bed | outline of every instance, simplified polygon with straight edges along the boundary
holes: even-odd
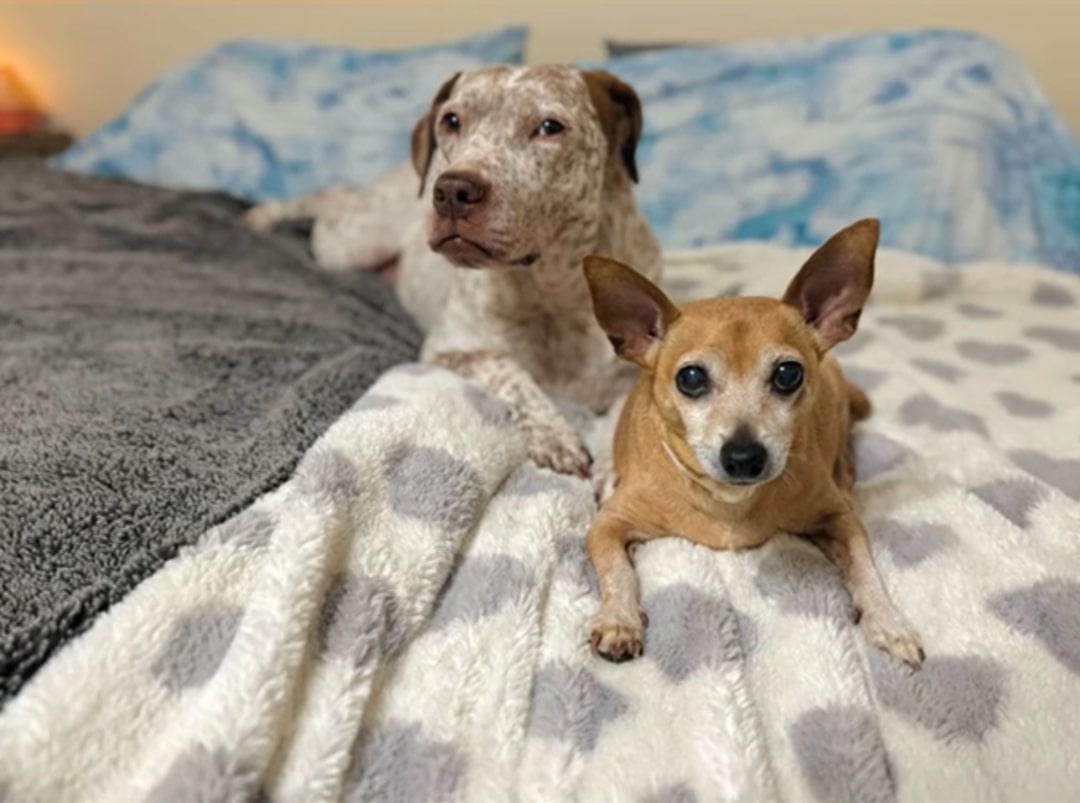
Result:
[[[0,365],[4,379],[0,753],[0,799],[23,801],[574,800],[1071,801],[1080,787],[1080,547],[1080,228],[1075,197],[1080,151],[1021,66],[996,44],[963,34],[931,32],[649,51],[604,63],[640,88],[650,124],[642,146],[642,205],[667,247],[665,286],[677,298],[778,292],[818,239],[866,213],[882,217],[884,241],[872,303],[840,359],[877,407],[856,433],[859,503],[886,586],[925,640],[927,665],[913,674],[864,645],[838,575],[812,547],[785,535],[750,553],[714,553],[674,539],[647,544],[636,556],[650,626],[643,660],[612,666],[590,656],[584,626],[598,599],[582,536],[595,508],[588,482],[535,469],[501,404],[452,374],[414,363],[419,337],[386,288],[369,275],[328,277],[313,266],[301,232],[251,235],[237,221],[249,202],[311,190],[348,145],[333,116],[357,88],[322,101],[330,118],[322,158],[296,161],[298,123],[275,133],[269,109],[310,103],[311,88],[377,67],[404,131],[447,65],[519,59],[523,33],[514,29],[446,48],[368,60],[309,47],[231,44],[162,79],[123,116],[53,166],[0,164]],[[382,144],[351,164],[355,184],[372,181],[405,154],[388,128]],[[612,422],[565,405],[597,454],[604,454]],[[180,99],[203,112],[162,127],[156,109]]]

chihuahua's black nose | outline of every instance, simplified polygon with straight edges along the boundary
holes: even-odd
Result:
[[[768,452],[765,446],[754,438],[748,433],[739,431],[722,446],[720,455],[722,467],[729,477],[736,480],[753,480],[759,478],[765,470],[768,460]]]

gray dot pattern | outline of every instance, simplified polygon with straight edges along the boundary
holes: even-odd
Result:
[[[1038,484],[1025,478],[1005,478],[980,485],[972,489],[973,494],[1018,527],[1025,528],[1029,526],[1032,512],[1044,496],[1042,489]]]
[[[395,512],[402,516],[439,524],[449,531],[461,531],[472,525],[480,514],[484,501],[484,493],[480,479],[472,468],[443,450],[424,446],[398,450],[388,458],[386,471],[391,487],[391,505]]]
[[[896,566],[903,569],[912,569],[929,559],[958,546],[961,541],[952,528],[946,524],[931,522],[905,522],[895,519],[887,518],[871,522],[867,528],[872,543],[883,548],[888,552]]]
[[[967,302],[963,302],[955,305],[955,310],[961,315],[967,318],[975,320],[987,320],[1000,318],[1005,314],[1002,310],[973,303]]]
[[[924,373],[946,382],[955,384],[958,380],[965,376],[965,372],[961,369],[949,363],[940,360],[929,358],[913,358],[909,361],[912,365]]]
[[[404,642],[404,625],[399,601],[390,585],[381,578],[358,576],[343,571],[332,577],[321,607],[318,628],[318,641],[321,652],[328,655],[349,656],[356,666],[395,654]]]
[[[997,663],[984,656],[955,656],[930,654],[919,671],[914,671],[879,650],[869,650],[867,654],[878,698],[881,703],[931,731],[940,739],[947,742],[959,740],[980,742],[1000,721],[1006,698],[1005,672]]]
[[[977,435],[986,436],[988,432],[984,421],[976,414],[963,410],[946,406],[928,394],[919,394],[909,398],[899,409],[898,414],[901,422],[910,426],[926,425],[936,431],[946,433],[958,431],[966,431]]]
[[[418,800],[427,803],[448,803],[457,799],[467,765],[465,759],[454,745],[426,737],[419,724],[394,722],[372,731],[364,731],[358,742],[350,775],[345,785],[344,796],[345,803],[360,803],[364,801],[384,801],[388,803],[413,803]]]
[[[1046,281],[1038,282],[1031,298],[1033,305],[1057,309],[1070,308],[1077,306],[1077,299],[1075,295],[1060,284]]]
[[[1080,584],[1073,580],[1053,578],[1035,584],[1030,587],[1004,592],[994,596],[988,603],[990,612],[1017,632],[1035,639],[1064,666],[1080,677]]]
[[[1058,350],[1072,353],[1080,352],[1080,329],[1053,325],[1039,325],[1025,328],[1023,332],[1024,336],[1048,344]]]
[[[519,559],[511,556],[498,554],[494,555],[480,555],[459,559],[449,577],[432,616],[429,627],[432,632],[440,631],[459,621],[474,622],[497,613],[525,600],[535,586],[535,579],[529,567]]]
[[[1075,500],[1080,501],[1080,460],[1072,458],[1058,458],[1030,449],[1011,450],[1008,455],[1017,466]]]
[[[751,619],[739,616],[727,598],[706,594],[687,584],[679,583],[662,589],[645,600],[643,605],[650,623],[645,640],[645,656],[659,666],[666,676],[674,682],[683,682],[701,668],[715,668],[725,662],[743,660],[756,641],[756,631]]]
[[[1007,412],[1018,418],[1048,418],[1054,414],[1054,406],[1047,402],[1014,391],[1000,391],[994,394],[996,399]]]
[[[956,349],[961,356],[973,362],[988,366],[1006,366],[1015,365],[1028,359],[1031,355],[1030,349],[1020,344],[1004,342],[995,342],[970,339],[965,339],[957,342]]]
[[[587,670],[570,668],[557,664],[550,664],[539,668],[534,679],[531,704],[530,727],[533,733],[549,738],[571,741],[578,752],[587,753],[594,749],[605,726],[627,713],[630,709],[629,701],[620,693],[601,683]]]
[[[873,714],[867,710],[853,706],[834,706],[812,710],[800,715],[791,728],[790,737],[805,780],[819,803],[893,803],[896,799],[896,786],[888,756]]]
[[[921,342],[926,342],[938,339],[945,330],[944,324],[938,319],[925,316],[911,315],[894,315],[878,317],[878,323],[882,325],[896,330],[909,339]]]
[[[235,606],[207,604],[190,611],[173,622],[165,645],[152,664],[151,671],[170,690],[177,692],[202,686],[210,680],[222,663],[238,631],[243,611]]]
[[[843,586],[839,572],[815,547],[797,548],[793,545],[783,550],[777,550],[763,559],[757,569],[754,580],[756,588],[762,596],[778,605],[783,612],[799,616],[820,617],[846,622],[851,621],[854,613],[849,595]]]

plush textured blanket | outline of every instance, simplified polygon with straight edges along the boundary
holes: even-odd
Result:
[[[1080,785],[1080,459],[1080,280],[1038,269],[987,264],[947,270],[912,256],[882,253],[875,296],[842,361],[878,406],[857,434],[860,503],[879,567],[895,601],[922,634],[929,659],[915,674],[864,644],[837,573],[813,547],[785,535],[749,553],[717,553],[674,539],[649,543],[636,554],[650,626],[642,660],[614,666],[590,656],[584,624],[598,601],[582,540],[594,508],[588,483],[535,470],[500,404],[448,373],[406,365],[389,373],[317,442],[289,481],[185,550],[49,663],[0,715],[0,788],[17,801],[693,801],[1072,801]],[[672,258],[667,286],[681,298],[720,293],[778,293],[806,253],[746,245]],[[589,430],[595,447],[607,440],[607,421]]]
[[[419,339],[387,289],[369,276],[356,276],[347,284],[316,274],[298,241],[255,237],[237,222],[243,206],[224,196],[188,194],[58,173],[34,163],[0,163],[0,705],[18,689],[51,652],[212,525],[221,522],[285,480],[310,445],[387,367],[413,358]]]

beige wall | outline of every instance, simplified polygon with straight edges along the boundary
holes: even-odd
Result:
[[[244,36],[289,37],[363,47],[391,48],[444,40],[513,22],[529,23],[533,28],[528,57],[533,61],[569,61],[600,56],[604,36],[627,39],[725,41],[756,37],[931,26],[968,29],[991,35],[1020,53],[1073,129],[1080,131],[1080,0],[715,0],[711,3],[664,0],[491,0],[424,0],[270,3],[238,0],[228,3],[197,2],[58,3],[47,0],[2,0],[0,7],[0,58],[8,57],[20,64],[61,121],[82,134],[112,117],[158,73],[225,39]]]

